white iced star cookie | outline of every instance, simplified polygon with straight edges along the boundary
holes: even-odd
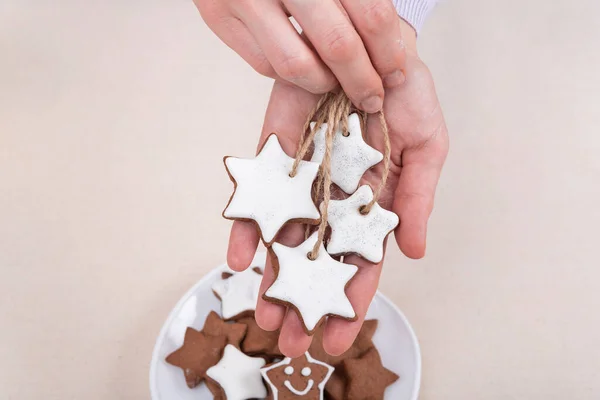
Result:
[[[230,344],[225,347],[222,359],[214,366],[208,369],[206,375],[220,386],[225,395],[224,399],[231,400],[264,399],[267,395],[267,389],[263,383],[260,370],[266,363],[263,358],[256,358],[247,356],[234,346]],[[216,398],[219,394],[213,392]],[[212,391],[214,390],[209,386]]]
[[[212,289],[215,294],[221,301],[221,312],[223,319],[228,320],[236,319],[253,313],[255,309],[259,294],[260,284],[262,279],[262,275],[259,268],[249,268],[242,272],[235,272],[231,270],[223,273],[222,279],[217,281],[213,284]]]
[[[331,181],[341,188],[345,193],[350,194],[356,190],[362,177],[366,171],[378,163],[383,160],[383,155],[378,151],[371,147],[365,142],[362,134],[361,123],[358,114],[354,113],[348,117],[348,136],[344,136],[343,132],[339,130],[334,133],[331,157]],[[326,145],[325,140],[325,136],[327,129],[327,124],[323,124],[319,129],[314,138],[314,152],[311,161],[321,163],[324,157]],[[315,124],[311,123],[311,130]]]
[[[288,222],[300,222],[310,224],[319,224],[320,215],[312,199],[312,186],[319,169],[319,164],[307,161],[301,161],[294,177],[290,177],[294,160],[283,151],[276,135],[271,134],[255,159],[244,159],[232,157],[226,157],[224,161],[227,170],[235,186],[234,192],[223,214],[226,219],[253,221],[257,225],[264,243],[270,245],[281,228]]]
[[[324,389],[334,370],[333,367],[321,361],[315,360],[307,351],[305,354],[295,359],[287,358],[273,364],[267,366],[261,369],[261,374],[270,387],[272,395],[272,400],[304,399],[305,400],[323,400],[324,396]]]
[[[367,185],[363,185],[351,196],[344,200],[330,200],[328,210],[328,222],[331,227],[331,236],[326,250],[331,254],[336,255],[355,253],[373,263],[379,263],[383,257],[383,248],[384,240],[391,231],[395,229],[399,222],[398,216],[394,213],[384,209],[375,203],[368,214],[361,214],[360,208],[366,205],[373,199],[373,190]]]
[[[291,307],[296,311],[302,321],[307,334],[312,335],[320,323],[328,316],[334,316],[349,320],[356,320],[356,314],[345,293],[346,287],[357,271],[357,266],[339,262],[333,259],[326,251],[322,243],[317,259],[313,261],[308,258],[308,254],[312,249],[318,238],[316,232],[296,248],[291,248],[274,242],[270,249],[273,267],[276,274],[276,279],[263,296],[265,300]]]

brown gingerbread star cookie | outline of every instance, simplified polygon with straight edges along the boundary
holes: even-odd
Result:
[[[369,350],[361,357],[357,359],[348,359],[344,361],[342,365],[348,377],[348,383],[344,400],[383,400],[386,388],[399,379],[398,375],[383,366],[381,360],[379,353],[375,347]]]
[[[254,317],[247,317],[236,321],[240,324],[245,324],[247,327],[247,333],[241,348],[243,352],[249,355],[264,355],[270,358],[274,357],[283,358],[283,355],[279,349],[278,345],[279,331],[273,331],[271,332],[262,330],[257,324]]]
[[[227,344],[231,344],[239,349],[240,345],[246,334],[247,330],[247,325],[242,323],[228,323],[221,319],[215,311],[211,311],[206,319],[202,330],[205,334],[213,336],[223,336],[226,338]]]
[[[315,359],[307,352],[302,356],[294,359],[286,358],[279,362],[272,364],[261,369],[261,374],[269,386],[272,400],[319,400],[323,399],[323,392],[325,385],[333,372],[334,368],[321,361]]]
[[[323,340],[324,326],[321,326],[315,333],[309,351],[316,358],[326,363],[335,367],[346,359],[359,357],[372,347],[373,345],[372,339],[376,331],[378,324],[378,320],[365,320],[360,331],[352,346],[345,352],[341,355],[337,356],[331,356],[323,349]]]
[[[313,338],[309,352],[319,359],[336,368],[333,374],[327,383],[325,390],[331,400],[344,400],[347,382],[345,373],[340,367],[342,362],[345,360],[359,357],[374,346],[372,340],[378,325],[378,320],[366,320],[353,344],[346,352],[339,356],[332,356],[325,352],[322,344],[324,327],[318,329]]]
[[[193,388],[199,384],[205,379],[206,371],[211,367],[218,363],[220,359],[227,340],[226,336],[212,336],[196,330],[192,328],[187,328],[185,335],[183,346],[174,352],[167,356],[166,361],[170,364],[178,367],[183,370],[188,387]]]

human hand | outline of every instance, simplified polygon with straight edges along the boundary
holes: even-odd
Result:
[[[294,84],[312,93],[322,94],[332,90],[339,84],[355,105],[365,111],[373,113],[381,109],[384,93],[384,85],[389,86],[402,82],[405,56],[399,19],[391,0],[194,0],[203,18],[216,35],[261,74]],[[302,36],[297,32],[289,19],[291,14],[303,29]]]
[[[384,108],[391,141],[391,166],[388,180],[379,202],[382,207],[393,210],[400,218],[400,225],[395,231],[396,242],[405,255],[411,258],[420,258],[424,256],[428,218],[432,210],[435,191],[448,148],[447,130],[431,76],[425,64],[417,57],[413,32],[408,51],[405,83],[386,90]],[[276,82],[273,89],[261,137],[261,143],[273,132],[277,133],[283,148],[290,156],[294,156],[307,116],[320,97],[288,83]],[[354,323],[333,317],[327,320],[323,339],[325,351],[333,355],[339,355],[350,347],[358,333],[378,285],[382,264],[372,264],[357,256],[347,256],[345,261],[360,268],[346,291],[358,317]],[[256,310],[256,321],[263,329],[271,331],[281,328],[279,342],[280,350],[288,356],[297,357],[306,351],[313,339],[305,334],[300,319],[292,309],[287,313],[285,307],[267,302],[260,298]],[[259,236],[253,223],[235,221],[231,232],[228,254],[228,264],[235,270],[242,270],[248,267],[255,253],[259,240]],[[278,234],[277,241],[288,246],[296,246],[304,240],[304,228],[299,224],[289,224]],[[369,143],[381,151],[383,147],[383,135],[377,118],[368,118],[367,137]],[[380,163],[364,175],[363,181],[374,187],[378,185],[383,167]],[[274,281],[274,272],[268,259],[261,288],[261,295]]]

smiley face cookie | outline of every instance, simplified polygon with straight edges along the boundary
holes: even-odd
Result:
[[[334,370],[334,368],[320,361],[316,360],[307,352],[302,356],[296,359],[286,358],[281,361],[261,369],[262,376],[269,385],[272,394],[273,400],[322,400],[324,397],[324,388],[327,382]]]
[[[226,157],[224,161],[227,170],[235,186],[234,192],[223,214],[224,218],[236,220],[251,221],[257,225],[263,241],[267,246],[271,244],[279,231],[287,222],[300,222],[308,224],[318,224],[320,220],[320,214],[315,205],[312,198],[312,186],[319,170],[319,164],[315,162],[301,161],[294,177],[290,176],[295,159],[287,155],[283,150],[276,135],[272,134],[267,140],[260,152],[254,159],[244,159],[232,157]]]

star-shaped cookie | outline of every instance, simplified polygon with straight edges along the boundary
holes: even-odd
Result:
[[[312,335],[319,324],[328,316],[334,316],[349,320],[356,320],[356,315],[352,306],[345,293],[345,289],[358,270],[356,266],[339,262],[333,259],[325,250],[322,243],[317,257],[314,261],[309,259],[308,255],[319,238],[316,232],[296,248],[291,248],[275,242],[270,249],[273,267],[276,274],[276,279],[263,295],[264,300],[292,307],[298,314],[308,335]]]
[[[261,369],[261,374],[270,386],[273,400],[323,400],[324,387],[333,372],[334,368],[321,361],[316,360],[307,352],[302,356],[295,359],[287,358],[281,361],[268,366]]]
[[[348,117],[348,128],[347,137],[340,129],[334,133],[331,157],[331,178],[333,182],[349,195],[357,189],[360,180],[366,171],[378,163],[383,160],[383,155],[378,151],[371,147],[365,142],[362,134],[361,123],[358,114],[354,113]],[[327,129],[327,124],[323,124],[315,135],[314,142],[314,152],[311,161],[321,163],[325,153],[326,144],[325,137]],[[311,128],[315,127],[313,122]]]
[[[247,332],[241,347],[244,353],[251,355],[264,355],[270,357],[282,358],[283,356],[278,346],[279,331],[263,331],[257,324],[254,317],[245,317],[236,321],[240,324],[245,324],[247,327]]]
[[[384,240],[391,231],[395,229],[399,222],[398,216],[394,213],[384,209],[375,203],[368,214],[361,213],[361,207],[367,205],[373,198],[373,190],[367,185],[363,185],[351,196],[344,200],[330,200],[328,211],[328,222],[331,227],[331,236],[326,248],[330,254],[337,255],[356,253],[372,263],[380,263],[383,257]]]
[[[267,246],[271,244],[279,230],[288,222],[300,222],[310,224],[319,224],[320,215],[312,199],[312,186],[319,169],[319,163],[305,161],[301,161],[294,177],[290,177],[294,160],[283,151],[276,135],[272,134],[268,139],[259,153],[254,159],[245,159],[230,157],[224,159],[226,168],[235,186],[234,192],[223,214],[226,219],[253,221],[258,227],[263,241]]]
[[[221,301],[221,313],[224,320],[229,321],[253,314],[257,303],[262,275],[255,269],[249,268],[242,272],[237,272],[231,271],[223,273],[223,279],[217,281],[213,284],[212,289],[214,293]]]
[[[365,320],[358,335],[351,347],[340,356],[332,356],[325,352],[323,345],[323,336],[324,328],[322,325],[315,333],[309,351],[316,358],[336,368],[326,385],[325,390],[328,396],[332,400],[344,400],[347,383],[346,375],[341,366],[343,360],[358,358],[374,346],[372,339],[376,331],[378,324],[378,320]]]
[[[206,374],[216,385],[208,385],[215,398],[231,400],[264,399],[267,395],[267,389],[263,383],[260,370],[265,364],[265,359],[259,358],[249,357],[232,345],[227,345],[224,350],[222,359],[215,365],[208,370]]]
[[[241,343],[245,336],[247,331],[247,326],[242,323],[228,323],[221,319],[215,311],[211,311],[206,319],[202,330],[205,334],[213,336],[224,336],[226,339],[228,344],[234,345],[235,347],[240,348]]]
[[[218,362],[221,357],[222,352],[227,340],[225,336],[212,336],[196,330],[192,328],[187,328],[185,335],[183,346],[174,352],[167,356],[166,361],[170,364],[178,367],[183,370],[186,381],[189,388],[193,388],[202,382],[205,378],[207,370]]]
[[[309,351],[314,357],[334,367],[336,367],[341,364],[344,360],[359,357],[372,347],[374,346],[372,339],[376,331],[378,325],[378,321],[374,319],[370,320],[365,320],[358,335],[350,348],[345,352],[338,356],[329,355],[323,348],[323,340],[324,326],[319,327],[315,332]]]
[[[344,400],[361,400],[366,399],[383,400],[386,388],[399,379],[398,375],[383,366],[377,349],[373,347],[359,359],[348,359],[343,362],[343,367],[348,375],[348,384]]]

